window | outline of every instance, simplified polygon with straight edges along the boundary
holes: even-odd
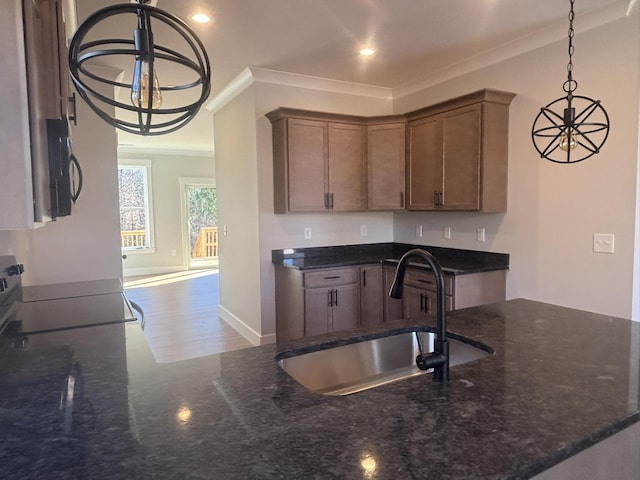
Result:
[[[120,216],[121,242],[122,250],[132,251],[137,250],[144,250],[148,251],[152,249],[152,234],[150,222],[151,217],[150,206],[150,186],[148,180],[149,165],[118,165]]]

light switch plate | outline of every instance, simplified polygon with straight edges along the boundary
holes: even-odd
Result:
[[[615,246],[614,244],[615,238],[614,234],[593,234],[593,251],[597,253],[615,253]]]

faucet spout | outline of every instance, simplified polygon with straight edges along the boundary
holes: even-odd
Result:
[[[446,337],[446,318],[444,277],[441,266],[435,257],[427,251],[422,249],[411,249],[401,257],[397,267],[395,277],[389,292],[391,298],[402,299],[404,278],[407,265],[411,259],[420,259],[425,261],[433,271],[436,284],[436,336],[433,353],[421,354],[417,356],[416,361],[418,368],[425,370],[433,368],[434,380],[443,383],[449,381],[449,344]]]

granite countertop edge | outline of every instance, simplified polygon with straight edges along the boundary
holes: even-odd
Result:
[[[360,265],[379,264],[395,266],[402,255],[411,249],[416,248],[424,249],[432,253],[440,263],[444,273],[454,275],[461,275],[509,269],[509,254],[460,249],[390,242],[388,243],[348,245],[324,247],[295,248],[272,250],[272,261],[275,265],[304,271],[327,268],[351,267]],[[427,265],[416,262],[413,266],[428,269]]]

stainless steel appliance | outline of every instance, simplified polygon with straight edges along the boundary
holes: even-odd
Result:
[[[81,167],[71,148],[71,144],[67,119],[47,119],[48,154],[49,168],[50,212],[51,219],[71,214],[71,209],[80,195],[83,180]]]

